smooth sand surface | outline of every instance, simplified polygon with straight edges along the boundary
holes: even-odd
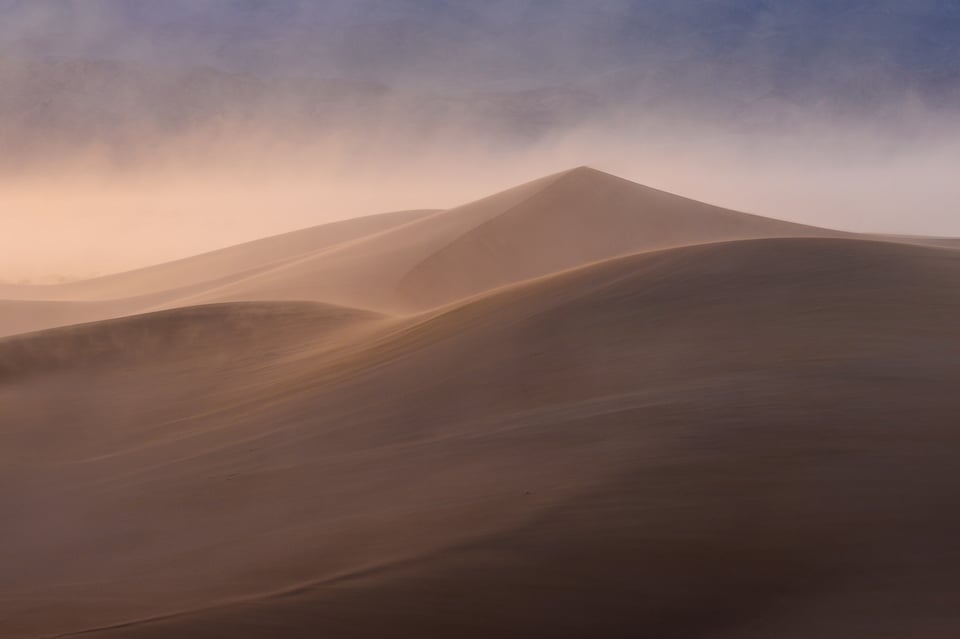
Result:
[[[334,637],[338,638],[651,637],[756,639],[954,637],[960,632],[956,451],[960,445],[960,250],[853,237],[717,209],[583,169],[542,180],[449,212],[429,214],[217,287],[142,293],[153,306],[279,287],[263,300],[208,303],[0,338],[0,637]],[[335,300],[298,299],[311,274],[331,273],[355,264],[339,281],[382,283],[355,292],[325,284]],[[349,296],[417,310],[386,314],[342,304]]]

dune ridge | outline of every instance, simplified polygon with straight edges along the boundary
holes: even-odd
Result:
[[[409,211],[344,221],[282,235],[162,265],[65,285],[5,289],[6,300],[0,299],[0,336],[183,306],[246,301],[315,301],[391,314],[416,313],[509,284],[619,256],[672,247],[740,239],[783,237],[850,237],[935,246],[958,247],[954,239],[860,235],[814,227],[724,209],[653,189],[584,166],[534,181],[453,209]]]
[[[3,288],[0,336],[181,306],[226,302],[275,300],[317,301],[392,313],[414,313],[495,287],[629,253],[694,243],[756,237],[797,236],[831,236],[835,232],[729,211],[637,185],[584,166],[541,179],[447,211],[409,211],[344,221],[291,233],[135,271],[56,286]]]

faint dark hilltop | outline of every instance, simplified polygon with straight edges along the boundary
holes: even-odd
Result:
[[[302,133],[389,122],[413,133],[444,127],[533,139],[617,110],[674,113],[731,124],[784,126],[799,112],[810,118],[856,117],[897,118],[919,105],[926,111],[952,111],[960,101],[960,5],[942,0],[897,0],[833,2],[818,0],[612,0],[600,3],[559,0],[468,2],[461,0],[328,0],[324,2],[225,0],[136,3],[113,0],[0,0],[0,141],[26,149],[38,144],[106,142],[124,149],[155,136],[190,135],[198,129],[229,135],[231,126],[255,124]]]

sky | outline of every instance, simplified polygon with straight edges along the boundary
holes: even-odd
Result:
[[[960,163],[960,4],[945,0],[608,0],[593,2],[562,0],[172,0],[160,3],[119,0],[0,0],[0,281],[44,282],[87,277],[171,259],[279,232],[358,215],[403,209],[449,207],[545,174],[587,164],[664,190],[759,214],[851,230],[960,236],[960,189],[954,176]]]

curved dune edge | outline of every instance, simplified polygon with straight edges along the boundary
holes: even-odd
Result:
[[[840,233],[726,210],[638,185],[585,167],[540,179],[447,211],[411,211],[353,219],[298,231],[148,268],[59,286],[2,288],[0,303],[0,336],[186,306],[239,301],[314,301],[397,314],[416,313],[508,284],[623,255],[697,243],[761,237],[847,235]]]
[[[952,550],[959,522],[952,513],[960,364],[960,252],[858,239],[751,239],[691,246],[612,259],[488,292],[418,316],[394,319],[323,306],[261,304],[246,330],[185,337],[177,328],[178,313],[233,317],[244,305],[191,309],[4,340],[0,351],[22,340],[72,352],[92,334],[142,337],[139,326],[173,333],[152,356],[28,377],[0,391],[3,483],[25,487],[29,501],[2,494],[12,526],[0,532],[10,571],[0,582],[0,634],[7,636],[291,636],[634,637],[639,633],[683,637],[875,636],[880,630],[923,635],[928,619],[958,629],[952,582],[960,563]],[[356,331],[323,347],[324,320],[334,330]],[[231,359],[210,365],[222,342]]]
[[[322,338],[327,339],[355,325],[383,319],[382,315],[367,311],[309,302],[260,302],[214,304],[181,308],[0,338],[0,383],[20,376],[94,367],[161,361],[209,358],[233,349],[241,349],[253,339],[261,345],[291,343],[299,347]]]
[[[652,189],[584,166],[540,179],[447,211],[410,211],[348,220],[265,239],[145,269],[54,287],[19,287],[11,294],[19,298],[0,302],[0,336],[180,307],[239,301],[315,301],[394,314],[416,314],[510,284],[621,256],[696,244],[779,237],[839,237],[957,247],[950,239],[855,235],[732,211]]]

